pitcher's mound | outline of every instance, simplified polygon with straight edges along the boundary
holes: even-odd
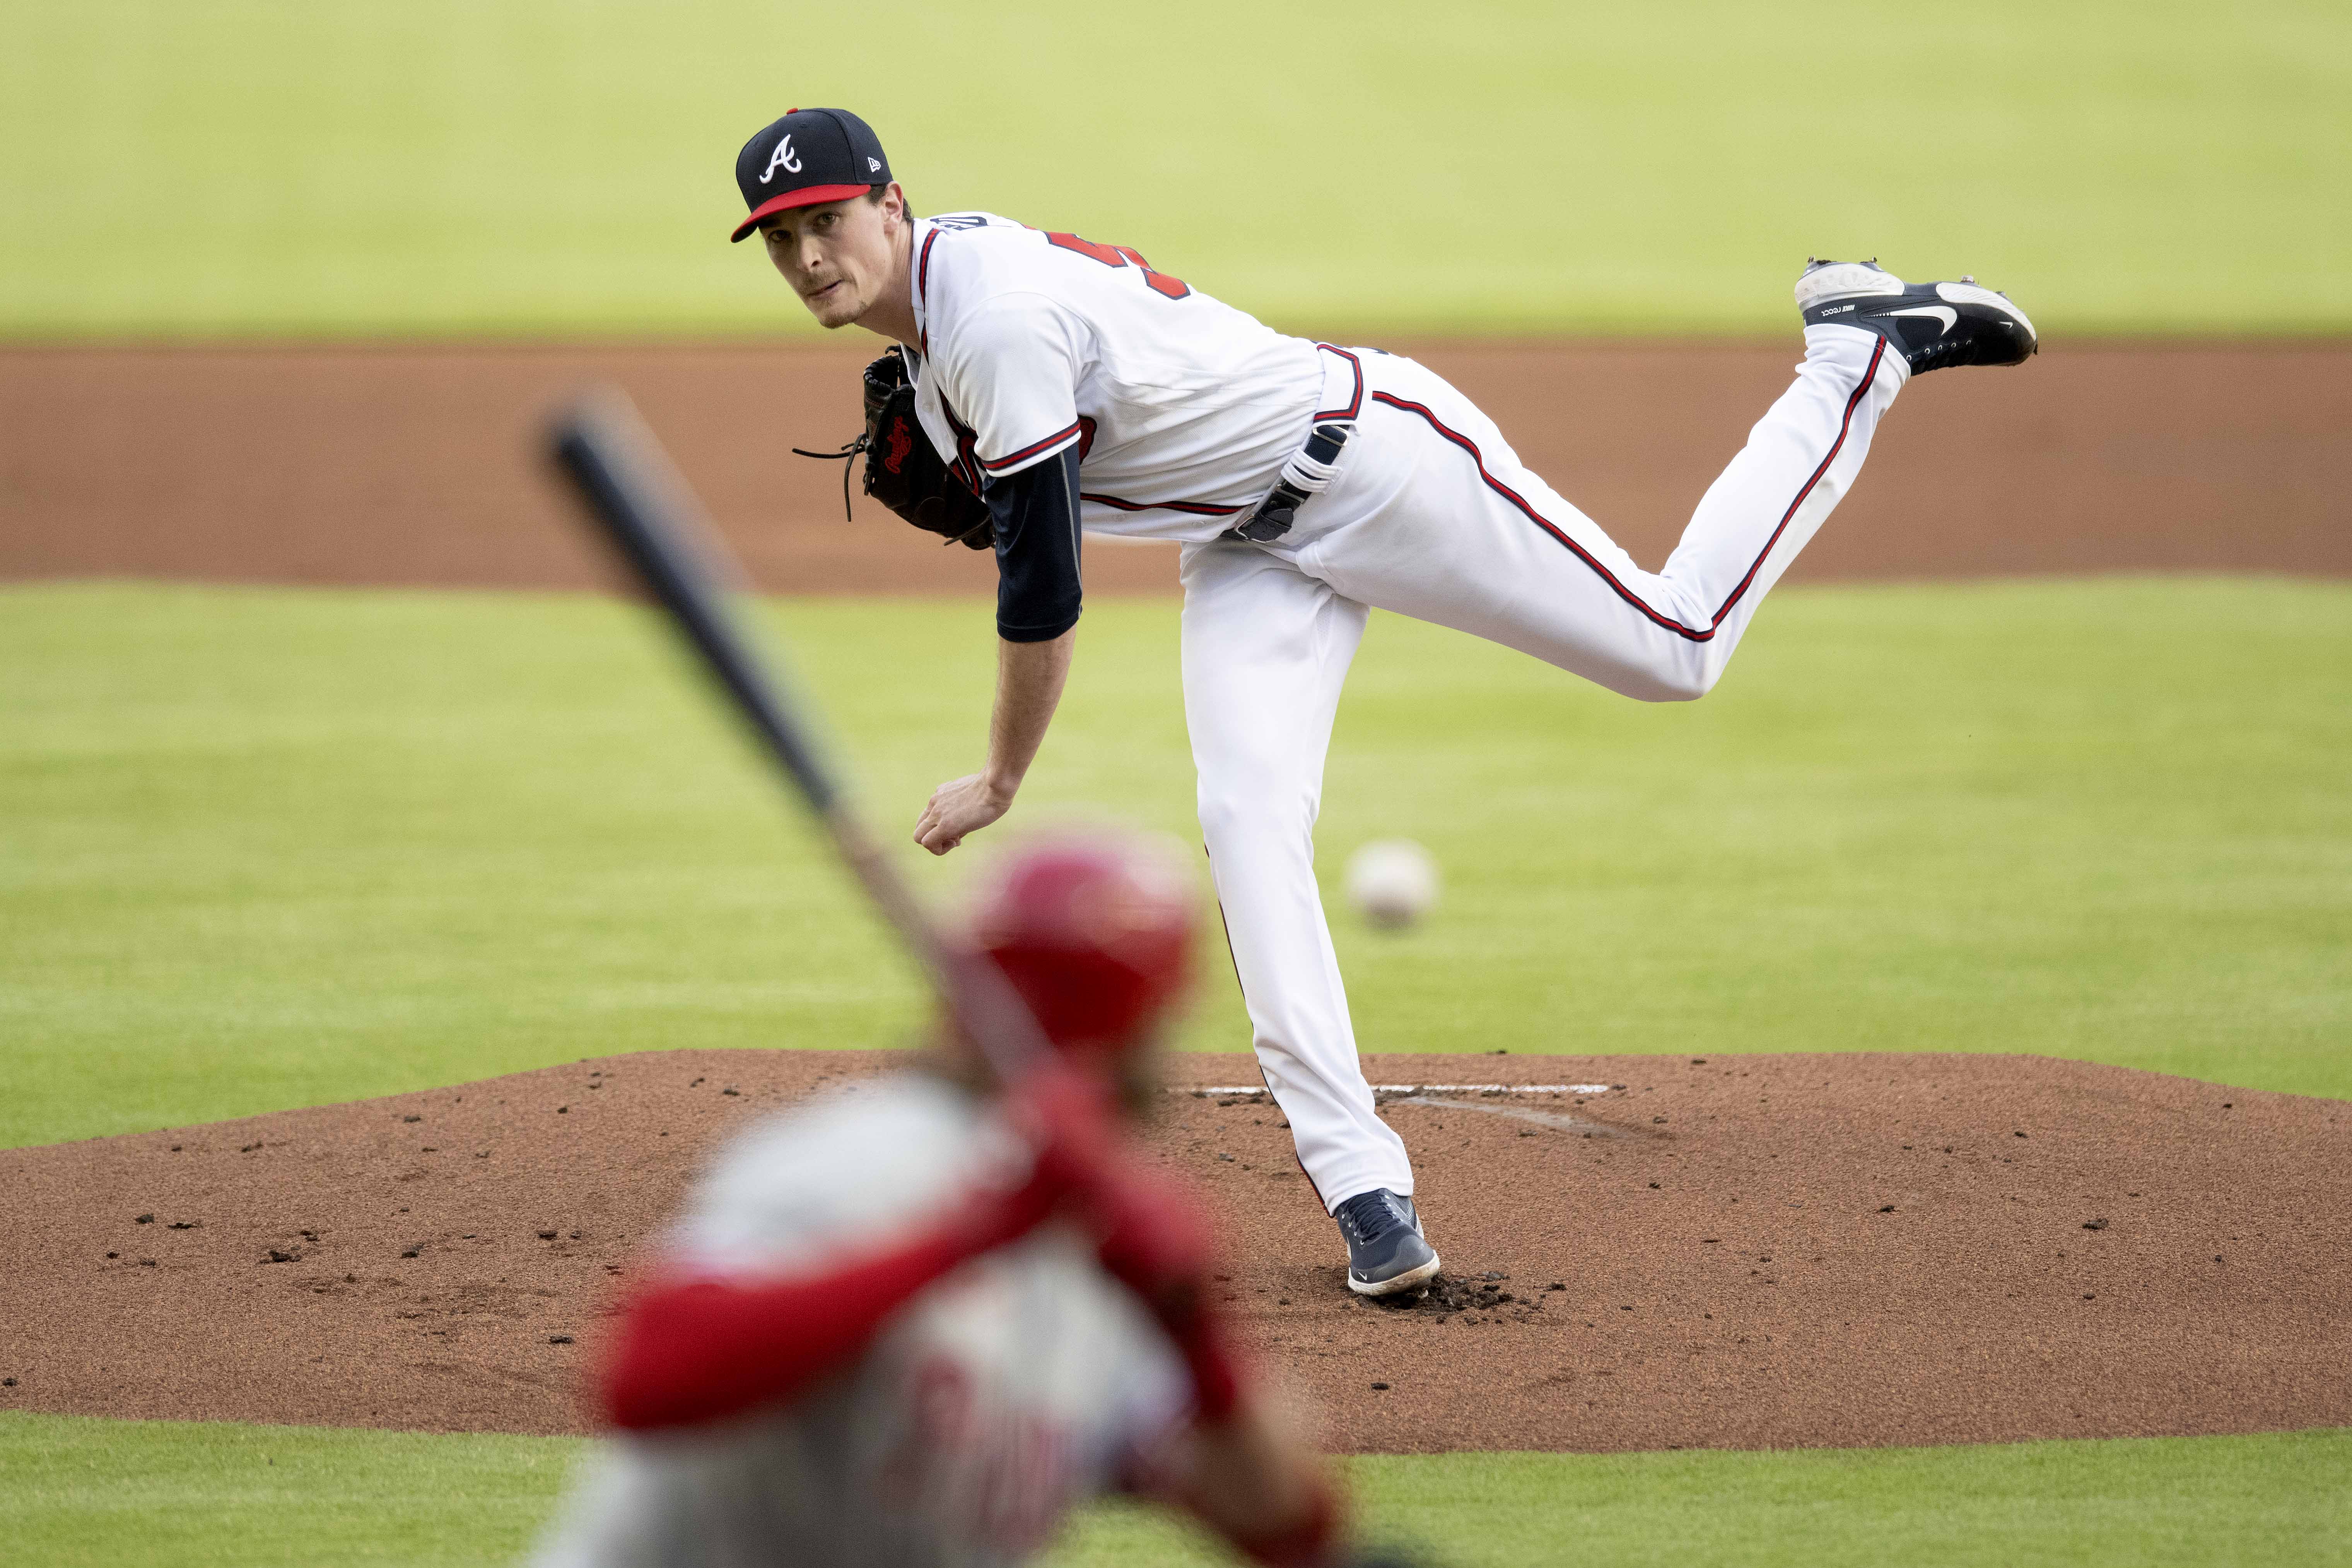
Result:
[[[1360,1451],[1911,1444],[2352,1426],[2352,1103],[2250,1092],[2049,1059],[1987,1056],[1370,1057],[1366,1066],[1420,1173],[1418,1200],[1446,1266],[1438,1288],[1411,1307],[1363,1304],[1344,1290],[1340,1242],[1291,1157],[1288,1135],[1247,1057],[1179,1057],[1153,1150],[1205,1185],[1223,1211],[1234,1260],[1226,1304],[1287,1383],[1318,1407],[1334,1447]],[[814,1090],[889,1066],[884,1054],[736,1051],[631,1055],[445,1090],[163,1133],[0,1153],[13,1224],[0,1288],[0,1406],[124,1416],[544,1432],[583,1429],[582,1384],[616,1281],[718,1138]]]

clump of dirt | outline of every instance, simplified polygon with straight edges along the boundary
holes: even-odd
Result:
[[[1372,1305],[1390,1312],[1431,1314],[1441,1323],[1457,1313],[1486,1313],[1493,1321],[1529,1322],[1530,1314],[1543,1311],[1541,1298],[1512,1290],[1501,1283],[1510,1276],[1498,1270],[1490,1270],[1476,1277],[1439,1274],[1425,1289],[1370,1299]]]
[[[1416,1201],[1446,1269],[1423,1295],[1376,1304],[1346,1291],[1340,1238],[1295,1163],[1278,1106],[1233,1087],[1257,1081],[1247,1057],[1178,1058],[1147,1156],[1197,1181],[1224,1218],[1233,1261],[1220,1291],[1259,1357],[1319,1412],[1333,1447],[1358,1451],[1907,1444],[2352,1426],[2352,1385],[2312,1372],[2352,1357],[2352,1106],[2038,1058],[1838,1056],[1574,1059],[1518,1056],[1367,1059],[1418,1173]],[[886,1053],[746,1052],[632,1055],[416,1094],[162,1133],[0,1153],[16,1223],[0,1287],[0,1407],[115,1415],[540,1432],[583,1429],[583,1392],[615,1291],[714,1145],[768,1112],[895,1064]]]

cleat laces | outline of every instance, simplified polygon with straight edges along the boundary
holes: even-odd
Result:
[[[1344,1201],[1334,1215],[1350,1243],[1357,1246],[1369,1246],[1400,1228],[1412,1228],[1400,1200],[1385,1189],[1376,1189]]]

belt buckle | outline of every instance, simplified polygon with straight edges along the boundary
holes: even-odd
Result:
[[[1281,538],[1291,529],[1297,507],[1307,497],[1286,484],[1279,484],[1259,504],[1245,520],[1227,530],[1230,538],[1255,543],[1266,543]]]
[[[1263,543],[1277,539],[1289,531],[1295,517],[1295,507],[1269,502],[1260,506],[1248,520],[1231,530],[1240,538],[1252,542]]]
[[[1279,479],[1244,521],[1227,529],[1223,538],[1255,543],[1272,542],[1290,531],[1297,509],[1311,495],[1286,475]],[[1297,457],[1308,465],[1309,480],[1318,491],[1330,479],[1332,467],[1353,434],[1350,421],[1334,420],[1312,426]]]

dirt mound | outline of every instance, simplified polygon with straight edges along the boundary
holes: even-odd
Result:
[[[1343,1288],[1339,1241],[1291,1158],[1285,1132],[1246,1057],[1181,1057],[1153,1150],[1213,1194],[1234,1240],[1228,1300],[1248,1336],[1322,1412],[1332,1446],[1359,1452],[1909,1444],[2352,1426],[2352,1103],[2253,1092],[2085,1064],[2019,1057],[1559,1058],[1498,1056],[1369,1058],[1386,1114],[1414,1153],[1423,1207],[1449,1272],[1425,1301],[1402,1309],[1357,1302]],[[0,1318],[0,1406],[110,1415],[542,1432],[582,1428],[581,1384],[617,1278],[716,1142],[761,1113],[887,1063],[882,1055],[777,1051],[629,1055],[445,1090],[155,1134],[0,1153],[13,1214]]]

